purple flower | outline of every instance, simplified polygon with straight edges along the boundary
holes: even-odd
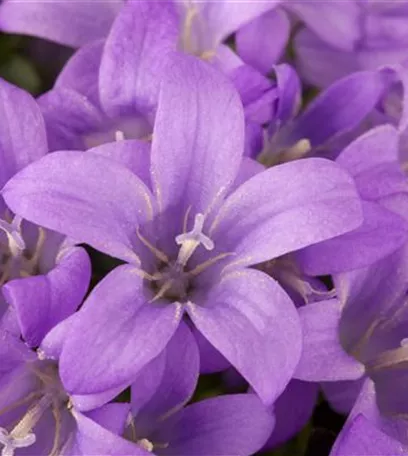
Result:
[[[372,70],[385,65],[403,63],[408,57],[407,49],[408,39],[408,34],[405,26],[408,13],[408,5],[407,1],[392,2],[370,0],[363,1],[355,1],[326,3],[323,9],[321,4],[306,2],[301,2],[293,8],[306,23],[307,27],[299,32],[295,39],[295,48],[301,74],[308,82],[323,88],[338,79],[356,71],[365,70]],[[313,18],[313,24],[308,20]],[[332,33],[333,28],[337,33]]]
[[[56,152],[25,169],[5,187],[3,194],[9,206],[20,215],[90,245],[129,264],[118,267],[100,283],[73,323],[72,336],[64,342],[60,362],[62,377],[70,389],[79,389],[85,394],[111,388],[130,381],[143,366],[163,350],[186,312],[200,332],[248,381],[264,401],[271,402],[281,393],[291,377],[300,355],[300,336],[296,310],[288,297],[276,282],[265,274],[248,267],[354,229],[361,223],[360,201],[350,176],[333,162],[321,159],[311,159],[283,165],[257,174],[251,178],[242,160],[244,127],[242,107],[238,95],[220,73],[195,57],[176,55],[163,82],[150,155],[144,143],[130,141],[108,144],[86,154],[74,152]],[[78,350],[85,346],[90,348],[78,359]]]
[[[0,303],[0,314],[3,318],[1,325],[10,329],[15,325],[15,317],[19,321],[23,337],[35,347],[48,330],[59,321],[63,319],[79,306],[88,288],[90,277],[90,261],[84,249],[63,244],[64,237],[14,216],[1,198],[0,205],[0,252],[2,265],[0,275],[1,296]],[[4,81],[0,81],[0,109],[3,120],[0,127],[0,152],[2,163],[0,174],[0,188],[17,172],[47,153],[47,142],[43,120],[38,106],[30,95]],[[74,280],[78,278],[77,287],[73,288],[70,283],[70,279]],[[47,315],[47,321],[40,327],[37,323]],[[26,322],[26,315],[30,314],[30,323]],[[58,309],[58,314],[52,311]]]
[[[259,148],[262,137],[262,125],[270,120],[273,101],[276,97],[274,86],[266,77],[247,66],[228,48],[220,44],[231,26],[245,20],[245,14],[255,14],[256,10],[268,7],[268,3],[234,4],[226,2],[214,2],[190,4],[168,2],[158,1],[127,2],[117,17],[105,42],[101,41],[91,43],[78,51],[68,63],[58,78],[53,89],[39,99],[46,122],[51,149],[85,149],[115,140],[141,138],[149,141],[156,110],[161,79],[166,70],[168,53],[180,48],[189,53],[200,55],[229,75],[240,92],[246,113],[248,144],[247,149]],[[230,20],[220,22],[217,12]]]
[[[102,392],[96,396],[81,397],[68,393],[60,377],[58,361],[60,348],[66,335],[57,329],[47,331],[51,322],[59,321],[60,312],[56,305],[39,316],[35,308],[31,310],[32,322],[20,330],[26,329],[29,341],[37,337],[39,330],[36,325],[40,326],[45,339],[39,339],[40,349],[30,348],[29,344],[25,344],[17,337],[5,331],[0,331],[0,446],[2,456],[11,456],[25,448],[25,454],[78,455],[101,454],[98,439],[103,441],[105,454],[134,454],[133,452],[119,453],[109,452],[114,433],[120,433],[124,431],[129,410],[129,404],[115,404],[103,405],[115,395],[115,391]],[[69,276],[71,287],[81,286],[81,277]],[[93,411],[81,412],[81,405],[85,405],[82,409]],[[85,445],[86,451],[80,451]],[[29,316],[25,315],[27,324]]]
[[[407,296],[407,245],[368,268],[335,276],[334,280],[339,299],[307,305],[299,310],[303,329],[303,355],[294,376],[305,380],[331,382],[323,386],[329,399],[337,409],[344,412],[353,407],[348,421],[353,421],[356,416],[361,414],[371,422],[373,426],[378,428],[379,438],[383,432],[398,442],[400,448],[408,446],[406,413],[408,405],[406,398],[405,389],[408,372],[407,367],[407,348],[406,344],[407,324],[406,300]],[[358,438],[355,443],[357,448],[359,444]],[[344,430],[346,436],[351,432]]]
[[[408,182],[399,165],[399,136],[397,130],[387,124],[371,130],[357,139],[341,152],[335,162],[344,167],[354,178],[363,203],[364,222],[358,229],[346,234],[304,249],[297,256],[301,269],[311,275],[318,275],[331,274],[365,267],[401,248],[407,239],[407,225],[405,220],[390,207],[392,201],[404,199],[408,202]]]

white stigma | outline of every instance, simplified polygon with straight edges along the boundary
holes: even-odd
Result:
[[[25,448],[30,446],[34,444],[36,440],[35,434],[31,433],[27,434],[22,437],[17,437],[13,436],[13,432],[9,434],[7,430],[0,427],[0,444],[3,444],[4,446],[1,453],[1,456],[13,456],[16,448]]]
[[[205,218],[203,214],[199,213],[195,217],[193,229],[189,232],[178,235],[175,239],[176,243],[181,246],[178,255],[176,263],[181,266],[184,267],[198,246],[202,244],[206,250],[210,251],[214,249],[214,242],[207,236],[202,232]]]

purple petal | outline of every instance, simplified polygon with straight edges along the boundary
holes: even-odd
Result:
[[[312,276],[340,273],[369,266],[381,259],[394,252],[406,242],[408,235],[408,224],[399,216],[377,204],[363,201],[362,205],[364,220],[360,227],[350,232],[307,248],[299,252],[296,256],[303,271]]]
[[[150,188],[150,145],[148,142],[137,140],[122,140],[117,142],[109,143],[93,148],[88,151],[108,158],[116,161],[129,169],[138,177]]]
[[[301,82],[295,70],[290,65],[282,64],[274,67],[278,91],[278,102],[276,116],[280,126],[292,119],[299,110],[301,102]]]
[[[163,423],[164,429],[159,433],[160,437],[167,436],[170,445],[165,449],[157,449],[157,454],[164,455],[193,456],[206,456],[210,455],[219,456],[229,455],[229,456],[253,454],[262,447],[272,430],[273,418],[255,395],[249,394],[241,394],[214,398],[202,401],[189,406],[183,410],[167,423]]]
[[[138,223],[145,221],[153,216],[153,210],[150,191],[131,171],[109,159],[93,154],[74,152],[55,152],[26,168],[8,183],[3,192],[3,196],[11,209],[26,219],[69,236],[81,242],[85,242],[102,251],[125,261],[139,262],[132,250],[132,243]]]
[[[337,163],[343,166],[355,177],[364,172],[381,164],[398,162],[399,158],[399,137],[398,132],[392,125],[382,125],[370,130],[356,139],[343,150],[336,160]]]
[[[124,431],[127,419],[129,415],[130,408],[129,404],[125,403],[111,403],[104,406],[89,412],[85,415],[89,418],[115,434],[122,434]]]
[[[225,201],[210,228],[210,235],[216,244],[221,244],[224,251],[236,252],[234,259],[242,264],[254,264],[269,260],[318,242],[342,234],[358,227],[362,222],[360,201],[351,177],[332,161],[311,158],[276,166],[258,174],[246,182]]]
[[[292,376],[300,357],[301,345],[300,327],[297,312],[292,302],[280,286],[270,277],[259,271],[247,269],[238,269],[222,277],[219,283],[211,291],[205,302],[189,305],[187,309],[191,318],[198,329],[219,352],[231,363],[250,384],[261,398],[267,403],[272,403],[282,392]]]
[[[304,306],[298,309],[302,327],[303,339],[303,346],[301,358],[295,373],[295,377],[302,380],[319,382],[320,381],[354,380],[360,378],[364,373],[364,366],[346,353],[342,347],[340,342],[339,331],[339,325],[341,314],[341,305],[338,300],[334,300],[322,301]]]
[[[177,206],[184,203],[186,209],[191,206],[193,213],[206,213],[216,204],[232,183],[238,171],[244,148],[244,122],[242,105],[237,93],[220,72],[193,57],[180,55],[175,57],[163,82],[153,135],[152,152],[152,179],[159,205],[162,210],[172,206]]]
[[[47,133],[50,151],[70,149],[73,150],[82,150],[86,149],[86,135],[99,130],[106,125],[106,118],[99,108],[91,99],[68,87],[64,86],[59,86],[41,96],[38,100],[46,123]]]
[[[196,20],[197,26],[194,31],[196,35],[196,40],[200,43],[199,50],[202,51],[216,49],[221,42],[230,35],[246,24],[279,4],[282,0],[273,0],[266,2],[253,2],[249,1],[231,2],[230,0],[208,1],[200,2],[196,0],[192,4],[197,7],[200,20]]]
[[[362,69],[359,60],[360,55],[357,51],[351,52],[342,50],[337,47],[330,46],[327,42],[322,40],[314,33],[307,29],[303,29],[295,35],[294,44],[296,52],[296,61],[298,70],[301,75],[303,80],[315,86],[323,88],[327,87],[336,81]],[[375,69],[375,66],[366,69]]]
[[[167,61],[167,55],[176,49],[178,35],[177,20],[172,3],[154,0],[140,0],[126,3],[114,24],[105,45],[100,72],[100,96],[102,105],[107,113],[112,116],[121,115],[137,112],[149,112],[156,106],[158,98],[160,82],[163,76]]]
[[[241,58],[248,64],[265,74],[269,72],[274,64],[280,59],[285,49],[289,37],[290,29],[290,22],[285,12],[279,8],[268,12],[243,26],[236,34],[236,43],[237,51]]]
[[[70,2],[47,2],[26,1],[22,3],[18,0],[5,0],[0,7],[0,28],[7,32],[32,35],[61,43],[69,46],[78,47],[94,40],[105,37],[117,13],[123,4],[122,0],[96,1],[71,0]]]
[[[304,382],[297,380],[292,380],[279,398],[278,398],[273,407],[273,411],[276,420],[274,429],[265,447],[268,448],[274,448],[288,440],[302,429],[310,419],[317,401],[319,385],[316,383]]]
[[[372,111],[383,94],[387,86],[387,76],[381,71],[365,71],[353,74],[336,82],[314,100],[306,110],[293,124],[286,134],[294,144],[303,139],[308,139],[314,149],[337,136],[353,129]]]
[[[76,411],[75,416],[77,427],[77,431],[71,446],[64,451],[63,456],[86,456],[108,454],[111,456],[129,456],[133,455],[138,456],[149,456],[151,453],[111,432],[110,430],[104,428],[88,417]]]
[[[1,79],[0,80],[0,117],[2,120],[0,124],[0,158],[1,162],[0,175],[0,188],[7,182],[7,180],[30,163],[40,158],[47,153],[48,149],[44,121],[40,110],[36,102],[31,95],[19,88],[12,85]]]
[[[8,303],[15,308],[22,335],[27,343],[32,347],[38,347],[49,330],[73,313],[81,304],[89,285],[91,274],[91,266],[89,258],[85,250],[81,248],[74,248],[63,256],[59,262],[48,274],[22,279],[13,280],[2,287],[2,291]]]
[[[133,381],[138,371],[162,351],[178,327],[182,313],[180,304],[169,304],[165,306],[148,302],[143,289],[143,280],[135,267],[124,265],[117,268],[104,278],[93,291],[84,304],[73,324],[70,337],[65,340],[60,359],[60,374],[66,389],[72,393],[81,395],[99,393]],[[89,347],[84,352],[83,347]]]
[[[179,410],[192,396],[198,380],[199,368],[199,355],[195,341],[187,325],[182,323],[162,353],[152,361],[140,372],[132,386],[131,400],[132,404],[132,412],[135,417],[135,426],[139,435],[149,435],[150,428],[155,426],[166,416]]]
[[[324,41],[338,48],[352,52],[360,37],[360,16],[361,14],[359,6],[356,2],[342,2],[320,3],[300,1],[295,1],[287,4],[290,10],[300,17],[306,23],[307,27],[311,29]]]
[[[220,352],[215,349],[213,345],[194,327],[193,333],[197,343],[199,349],[200,355],[200,373],[204,374],[211,373],[220,372],[225,370],[231,365]]]
[[[360,413],[353,419],[348,422],[337,439],[329,456],[348,456],[352,455],[365,456],[392,456],[405,455],[407,450],[401,443],[385,434]]]
[[[358,397],[366,377],[362,377],[357,380],[333,382],[326,382],[320,383],[326,398],[330,404],[331,408],[338,413],[349,414],[355,403]]]
[[[69,88],[83,95],[89,99],[97,106],[99,105],[99,69],[104,46],[104,40],[94,42],[82,47],[68,60],[58,77],[55,84],[55,88]]]

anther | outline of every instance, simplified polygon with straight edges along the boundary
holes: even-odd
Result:
[[[125,140],[125,136],[123,131],[118,130],[116,131],[115,132],[115,141],[117,142]]]
[[[152,442],[145,438],[142,439],[136,442],[140,445],[140,446],[149,452],[153,452],[154,446],[152,443]]]
[[[178,235],[175,239],[176,243],[181,246],[178,255],[176,262],[178,265],[184,267],[198,246],[201,244],[203,245],[205,249],[210,251],[214,249],[214,242],[207,236],[202,232],[203,227],[205,218],[203,214],[198,213],[195,217],[193,229],[189,232]]]

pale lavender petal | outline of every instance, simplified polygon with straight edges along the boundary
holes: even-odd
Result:
[[[167,63],[167,55],[176,49],[178,36],[177,19],[172,2],[153,0],[127,1],[114,24],[107,40],[102,58],[100,73],[100,97],[102,105],[107,113],[111,116],[124,115],[136,112],[144,112],[148,113],[154,109],[157,103],[160,85]]]
[[[406,455],[407,449],[399,442],[393,439],[384,433],[366,418],[361,413],[353,419],[348,421],[338,438],[329,456],[348,456],[352,455],[365,456],[391,456]]]
[[[290,299],[279,285],[270,277],[259,271],[248,269],[237,269],[222,277],[203,302],[187,305],[188,313],[199,330],[208,340],[243,376],[266,403],[272,403],[282,392],[292,376],[300,357],[301,345],[301,333],[298,314]]]
[[[87,417],[94,421],[115,434],[121,435],[123,433],[130,410],[130,405],[127,403],[111,403],[104,406],[86,413]]]
[[[198,0],[189,3],[198,9],[198,14],[199,20],[196,21],[196,27],[193,31],[195,38],[200,44],[199,49],[202,51],[216,49],[223,40],[247,23],[278,5],[282,0],[271,0],[267,2],[254,2],[249,1],[231,2],[230,0],[208,1],[202,2]]]
[[[49,330],[73,313],[81,304],[89,285],[91,274],[91,266],[89,258],[85,250],[81,248],[74,248],[64,254],[56,266],[48,274],[22,279],[12,280],[2,287],[2,291],[8,303],[14,307],[19,323],[21,333],[26,343],[33,347],[39,346],[42,340]]]
[[[163,429],[157,435],[161,440],[168,438],[169,444],[167,448],[156,450],[158,455],[197,456],[223,456],[227,455],[232,456],[253,454],[262,447],[272,430],[273,418],[255,395],[248,394],[231,395],[209,399],[190,405],[163,425]]]
[[[327,42],[322,40],[314,33],[310,30],[306,29],[302,29],[295,37],[294,42],[296,53],[296,59],[297,67],[302,79],[315,86],[323,88],[348,75],[363,69],[359,63],[359,54],[357,51],[351,52],[342,50],[337,47],[330,46]]]
[[[131,171],[110,159],[93,154],[74,152],[55,152],[26,168],[8,183],[3,192],[3,196],[11,210],[26,219],[69,236],[80,242],[85,242],[110,255],[131,262],[139,262],[132,249],[132,242],[138,224],[153,217],[153,206],[150,191]]]
[[[209,234],[214,241],[224,251],[237,253],[234,259],[242,264],[256,264],[335,236],[342,234],[358,227],[362,223],[361,204],[352,179],[344,170],[329,160],[311,158],[276,166],[258,174],[246,182],[227,198],[210,227]]]
[[[238,95],[228,80],[218,71],[193,57],[179,55],[173,59],[172,64],[163,82],[153,135],[152,152],[152,181],[161,210],[184,204],[184,210],[192,206],[192,213],[206,213],[217,203],[236,177],[244,150],[244,119],[242,105]]]
[[[63,451],[62,456],[98,456],[108,454],[111,456],[148,456],[152,454],[135,444],[128,441],[113,433],[109,430],[104,428],[88,417],[76,411],[75,416],[77,426],[77,430],[74,436],[73,442]]]
[[[109,143],[88,150],[88,151],[108,158],[118,162],[129,169],[138,177],[150,188],[150,150],[151,146],[149,142],[138,140],[121,140],[121,141]]]
[[[349,271],[369,266],[381,259],[394,252],[406,242],[408,235],[408,225],[401,217],[388,210],[383,208],[378,204],[362,201],[364,222],[360,227],[350,232],[326,241],[310,246],[296,254],[299,264],[304,272],[312,276],[331,274]]]
[[[0,188],[7,182],[7,180],[30,163],[40,158],[48,152],[47,140],[44,122],[40,109],[36,102],[29,93],[0,79],[0,117],[2,120],[0,124],[0,159],[1,163],[0,172]]]
[[[273,431],[265,447],[268,448],[274,448],[288,440],[302,429],[310,419],[317,401],[319,385],[317,383],[298,381],[300,380],[292,380],[282,394],[277,400],[272,408],[276,421]]]
[[[18,0],[5,0],[0,7],[0,28],[4,31],[15,33],[33,35],[74,47],[78,47],[99,38],[106,36],[115,17],[123,4],[123,0],[97,1],[71,0],[67,2],[56,2],[48,1],[40,2],[32,0],[22,2]]]
[[[361,14],[359,6],[356,2],[333,2],[329,3],[319,2],[292,1],[286,4],[290,11],[295,13],[302,20],[306,23],[307,27],[314,31],[322,40],[338,48],[353,52],[355,46],[360,38],[361,30],[360,16]]]
[[[69,88],[83,95],[92,101],[93,104],[99,106],[99,69],[104,46],[104,40],[100,40],[86,45],[82,47],[68,60],[58,77],[55,83],[55,88]]]
[[[355,177],[364,172],[381,164],[388,163],[396,163],[399,159],[399,135],[397,130],[391,125],[381,125],[370,130],[359,137],[346,147],[337,158],[336,162],[343,166]]]
[[[290,29],[290,22],[285,12],[281,9],[275,9],[264,14],[242,27],[236,34],[236,45],[237,51],[240,56],[245,62],[263,73],[267,73],[271,70],[273,65],[279,60],[283,53],[289,37]]]
[[[118,267],[102,280],[87,299],[74,322],[71,337],[67,337],[63,345],[60,360],[60,376],[67,390],[71,393],[81,395],[99,393],[134,381],[138,372],[143,367],[163,350],[178,327],[182,314],[181,304],[149,303],[149,297],[143,288],[143,280],[137,268],[127,265]],[[83,347],[89,347],[84,352]]]
[[[93,100],[69,87],[61,85],[46,93],[38,99],[46,124],[49,147],[50,151],[61,150],[84,150],[87,148],[85,139],[87,134],[97,131],[106,126],[107,121],[106,117]]]
[[[340,342],[339,329],[339,325],[341,314],[341,303],[336,299],[318,302],[298,308],[301,323],[303,336],[302,353],[300,361],[294,374],[296,378],[307,381],[328,381],[351,380],[357,379],[364,375],[364,365],[348,355],[342,347]]]

